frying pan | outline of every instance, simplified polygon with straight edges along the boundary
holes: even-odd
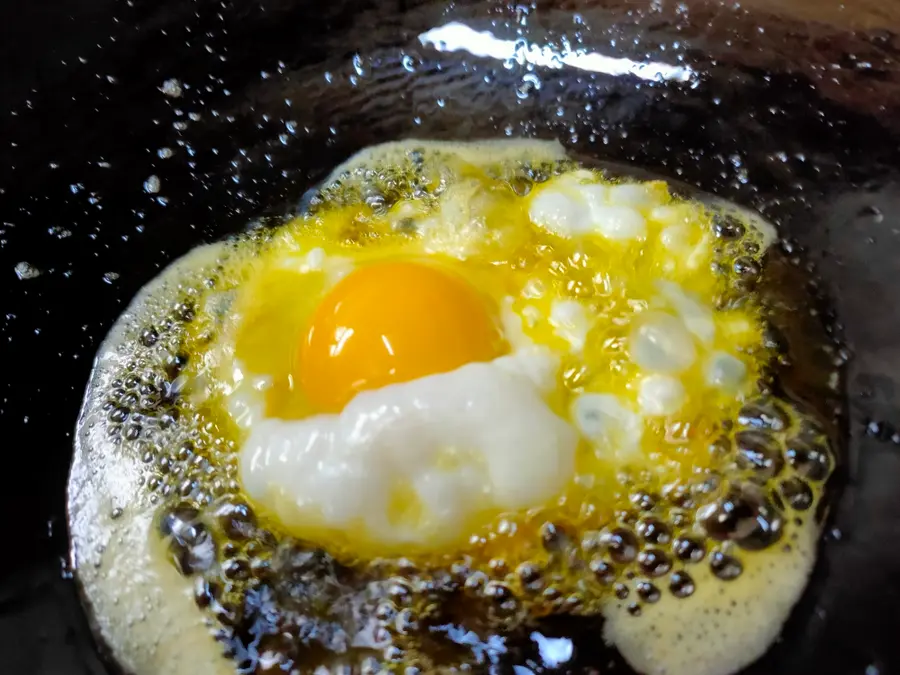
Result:
[[[0,433],[3,467],[0,573],[0,672],[23,675],[100,675],[108,672],[92,640],[67,565],[64,496],[74,421],[95,349],[132,295],[168,262],[195,246],[295,209],[303,192],[363,145],[404,137],[459,138],[526,136],[557,138],[582,156],[628,164],[688,183],[761,211],[809,256],[853,353],[847,369],[847,452],[839,472],[834,506],[814,578],[776,646],[747,673],[900,673],[900,435],[890,421],[900,423],[900,67],[900,3],[895,0],[715,2],[655,0],[496,2],[237,0],[46,0],[0,7],[0,109],[0,364]],[[597,671],[629,673],[614,653],[600,653]]]

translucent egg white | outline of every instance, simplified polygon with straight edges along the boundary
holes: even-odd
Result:
[[[652,372],[671,373],[678,373],[690,367],[696,359],[696,349],[691,334],[680,319],[670,314],[659,311],[650,311],[639,316],[630,332],[629,339],[629,351],[631,359],[642,368]]]
[[[591,442],[597,455],[604,458],[626,458],[639,449],[643,431],[643,418],[632,410],[617,396],[605,393],[587,393],[577,397],[571,402],[570,415],[582,436]]]
[[[685,389],[680,380],[669,375],[653,374],[642,379],[639,386],[638,403],[643,413],[649,416],[663,416],[670,415],[678,411],[684,404],[687,397]]]

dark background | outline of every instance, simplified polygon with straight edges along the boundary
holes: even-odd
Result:
[[[842,471],[847,485],[823,546],[822,563],[782,642],[752,672],[900,673],[900,452],[889,421],[900,421],[897,394],[900,381],[900,182],[900,5],[896,3],[777,3],[761,0],[735,5],[697,2],[386,2],[46,0],[0,5],[0,365],[0,438],[5,482],[0,493],[0,673],[28,675],[96,675],[104,672],[94,652],[66,564],[65,484],[75,419],[95,350],[125,302],[166,263],[197,244],[238,230],[260,215],[283,213],[333,165],[364,145],[403,136],[454,137],[529,135],[559,138],[585,155],[637,164],[757,207],[810,247],[856,354],[848,373],[850,453]],[[523,89],[523,67],[425,48],[415,36],[451,20],[532,42],[570,42],[610,55],[688,64],[700,75],[691,84],[651,84],[631,77],[564,71],[540,72],[541,88]],[[166,96],[159,88],[172,77],[182,83],[181,97]],[[15,269],[24,261],[42,273],[34,279],[19,279]],[[159,178],[159,193],[144,191],[151,175]]]

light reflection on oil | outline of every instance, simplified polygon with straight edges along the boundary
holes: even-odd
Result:
[[[418,35],[420,43],[442,52],[465,51],[475,56],[492,58],[505,61],[516,61],[521,65],[528,64],[555,69],[560,69],[567,66],[586,71],[615,75],[632,75],[644,80],[659,81],[696,82],[699,74],[687,66],[668,64],[656,61],[642,62],[623,57],[613,57],[582,49],[572,49],[566,45],[561,51],[548,45],[529,44],[521,40],[509,40],[498,38],[488,31],[477,31],[459,22],[451,22]]]

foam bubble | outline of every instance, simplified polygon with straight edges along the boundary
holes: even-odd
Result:
[[[629,335],[629,352],[632,360],[641,367],[652,372],[671,373],[678,373],[690,367],[696,359],[696,349],[690,334],[680,320],[670,314],[657,311],[651,311],[639,316]]]
[[[675,413],[685,404],[686,394],[683,384],[677,379],[667,375],[654,374],[643,378],[640,383],[638,397],[638,402],[643,414],[651,416],[663,416]]]

